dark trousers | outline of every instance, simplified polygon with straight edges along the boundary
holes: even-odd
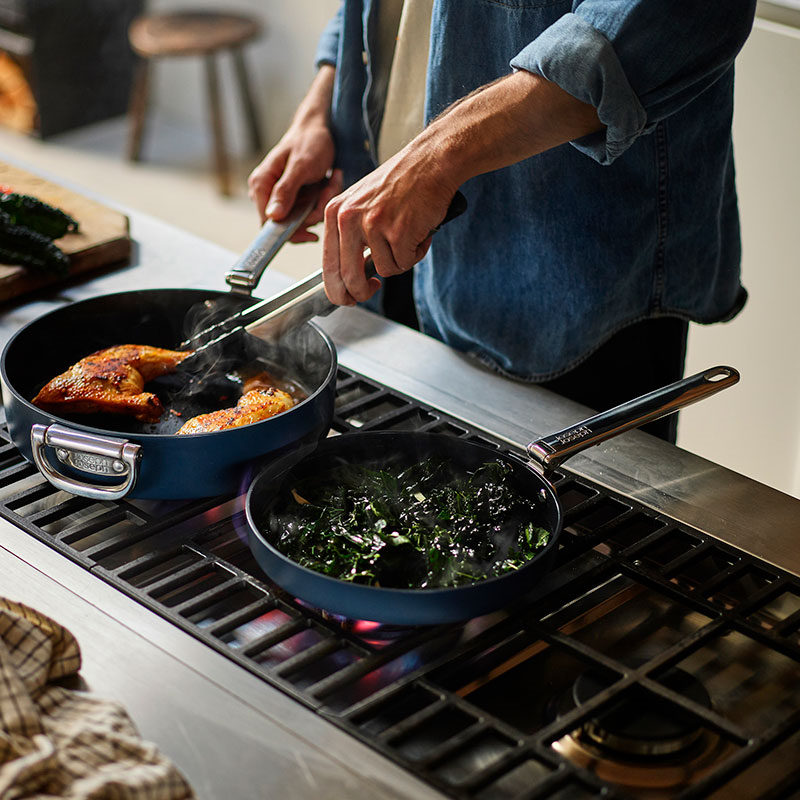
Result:
[[[578,367],[561,377],[540,385],[598,411],[606,410],[682,378],[684,372],[688,322],[676,318],[666,317],[645,320],[626,327],[615,335]],[[645,425],[640,429],[674,444],[677,436],[677,412]]]
[[[676,318],[667,317],[645,320],[629,326],[620,331],[575,369],[557,379],[539,385],[598,411],[603,411],[680,379],[684,372],[688,326],[687,322]],[[419,328],[414,308],[411,280],[412,271],[384,281],[382,309],[385,316],[414,328]],[[668,416],[645,425],[641,429],[672,443],[676,442],[678,414]]]

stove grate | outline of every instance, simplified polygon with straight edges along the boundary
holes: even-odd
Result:
[[[638,755],[611,753],[627,767],[623,775],[573,758],[568,748],[608,751],[608,741],[584,743],[588,733],[613,731],[617,741],[640,746],[629,710],[635,708],[669,730],[679,723],[709,746],[687,745],[684,755],[697,769],[662,795],[682,798],[743,796],[776,797],[796,780],[800,749],[800,580],[563,470],[556,483],[567,517],[556,565],[536,590],[505,611],[462,624],[410,629],[339,619],[294,601],[265,578],[247,547],[242,498],[224,497],[182,502],[136,501],[96,502],[70,496],[51,487],[13,448],[4,429],[0,449],[0,515],[441,790],[454,798],[572,798],[645,796],[628,779],[639,772],[645,782],[666,783],[679,767],[659,755],[656,771]],[[340,369],[333,430],[395,429],[440,431],[511,451],[508,445],[360,375]],[[702,684],[712,700],[705,705],[675,677],[688,676]],[[575,703],[575,681],[591,673],[591,693]]]

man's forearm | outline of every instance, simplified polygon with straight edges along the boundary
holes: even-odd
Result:
[[[335,67],[328,64],[322,64],[312,82],[307,93],[299,105],[292,120],[292,124],[323,123],[327,126],[330,114],[335,75]]]
[[[477,90],[451,106],[429,125],[408,147],[431,151],[447,179],[456,187],[475,175],[499,169],[569,141],[602,129],[595,108],[576,99],[556,85],[537,75],[522,70]]]
[[[318,205],[307,218],[305,228],[292,236],[292,241],[312,241],[317,237],[305,229],[322,219],[322,210],[329,199],[341,190],[341,178],[337,171],[332,169],[335,155],[333,139],[329,127],[330,112],[335,73],[335,68],[329,65],[322,65],[317,73],[309,89],[297,109],[288,130],[251,173],[248,179],[249,195],[255,203],[262,221],[268,217],[281,221],[294,205],[300,187],[329,177],[329,181],[321,193]]]

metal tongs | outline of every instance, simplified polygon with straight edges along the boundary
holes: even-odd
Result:
[[[339,307],[329,301],[324,291],[323,270],[319,269],[306,278],[302,279],[287,289],[267,299],[260,301],[205,329],[181,343],[180,349],[190,349],[194,352],[180,363],[181,369],[191,369],[193,364],[206,363],[209,355],[214,351],[225,346],[234,338],[246,333],[268,341],[275,341],[315,317],[327,315]],[[441,223],[431,231],[431,235],[466,210],[467,202],[463,194],[456,192]],[[287,240],[311,210],[313,203],[290,231],[283,236],[275,251]],[[368,277],[377,275],[372,259],[368,258],[365,268]]]

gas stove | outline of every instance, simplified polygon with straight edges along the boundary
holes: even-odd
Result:
[[[178,502],[134,500],[100,503],[59,492],[25,462],[2,431],[6,443],[0,448],[0,515],[86,570],[394,762],[449,798],[710,797],[784,797],[800,780],[800,583],[797,577],[566,469],[557,474],[556,487],[567,516],[557,563],[541,584],[504,611],[455,625],[408,628],[340,618],[289,597],[260,570],[247,545],[242,496]],[[343,366],[338,375],[334,432],[373,429],[437,431],[517,452],[509,443]]]
[[[4,581],[77,631],[90,654],[85,669],[97,685],[116,668],[125,679],[107,684],[142,703],[130,709],[148,721],[166,719],[179,756],[206,779],[208,762],[229,765],[230,797],[253,797],[268,779],[286,797],[518,798],[797,798],[800,772],[800,502],[635,430],[576,457],[556,475],[556,489],[567,514],[557,559],[547,577],[504,611],[453,625],[407,628],[339,618],[284,594],[258,567],[246,542],[242,495],[187,501],[92,501],[57,491],[22,458],[0,427],[0,558],[25,572]],[[345,309],[322,321],[340,354],[334,432],[380,429],[438,431],[520,454],[530,440],[589,416],[587,410],[545,391],[503,379],[437,342],[358,309]],[[11,310],[0,323],[5,339],[21,324],[65,301],[136,286],[216,285],[231,255],[138,214],[132,227],[141,249],[133,269],[70,288],[59,297]],[[179,661],[186,690],[166,683]],[[139,677],[141,664],[164,668],[164,676]],[[266,276],[269,290],[282,288],[279,276]]]

